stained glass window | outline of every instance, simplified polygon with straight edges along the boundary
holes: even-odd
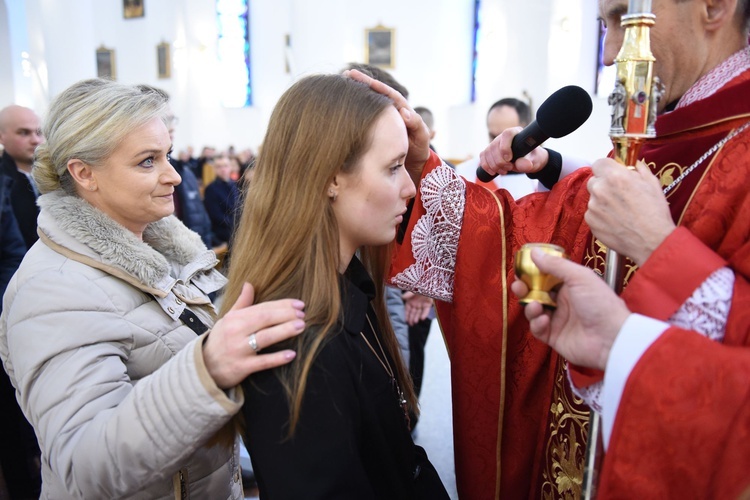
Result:
[[[470,98],[472,103],[476,101],[476,80],[478,57],[478,45],[480,25],[480,14],[481,0],[475,0],[474,3],[473,32],[473,45],[471,85],[471,94]]]
[[[249,0],[217,0],[216,4],[218,28],[218,48],[219,76],[217,83],[222,102],[225,107],[238,108],[252,105],[251,55],[250,50],[249,9]]]

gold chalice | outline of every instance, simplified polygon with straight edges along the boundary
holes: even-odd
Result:
[[[564,248],[557,245],[544,243],[527,243],[522,246],[515,256],[515,272],[517,277],[529,287],[529,291],[527,295],[520,299],[520,303],[524,305],[528,304],[533,301],[539,302],[545,307],[552,308],[556,308],[557,304],[552,298],[549,293],[554,287],[561,283],[561,280],[549,274],[542,273],[533,261],[531,257],[531,249],[538,248],[548,254],[568,258]]]

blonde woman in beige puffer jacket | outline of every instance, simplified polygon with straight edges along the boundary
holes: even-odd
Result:
[[[247,284],[231,313],[214,325],[215,311],[207,295],[221,289],[226,279],[214,269],[217,260],[196,235],[173,216],[172,192],[181,179],[167,161],[171,143],[164,120],[166,102],[161,94],[97,79],[74,84],[53,101],[45,129],[47,143],[39,147],[33,175],[40,190],[39,240],[30,250],[7,289],[0,325],[0,358],[15,387],[20,406],[35,429],[42,454],[42,499],[85,498],[170,498],[243,499],[236,438],[230,430],[222,440],[220,431],[243,404],[242,393],[233,388],[252,372],[286,363],[295,357],[291,350],[258,355],[260,350],[303,330],[303,303],[290,299],[252,305],[252,287]]]

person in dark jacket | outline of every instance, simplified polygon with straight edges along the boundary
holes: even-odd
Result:
[[[4,175],[0,175],[0,297],[3,295],[10,279],[17,269],[26,251],[26,247],[18,226],[11,204],[10,195],[12,187],[12,180]],[[2,302],[0,302],[0,313],[2,310]]]
[[[25,107],[13,105],[0,110],[0,143],[5,148],[0,161],[0,223],[2,231],[0,235],[0,298],[5,292],[6,288],[27,250],[38,238],[36,231],[39,210],[36,204],[36,190],[30,177],[36,147],[43,142],[39,119],[33,111]],[[15,391],[5,370],[0,368],[0,459],[0,465],[9,497],[13,499],[39,498],[41,490],[41,475],[40,452],[33,429],[23,414],[16,399]]]
[[[232,169],[229,156],[221,155],[214,159],[214,169],[216,173],[216,179],[205,188],[204,197],[204,205],[211,221],[212,231],[218,243],[229,243],[233,234],[240,196],[240,192],[235,181],[231,179]]]
[[[405,126],[422,125],[418,116],[408,108],[399,113],[392,100],[343,75],[318,75],[300,79],[281,98],[273,112],[236,234],[224,303],[229,305],[240,293],[243,281],[254,283],[257,301],[287,293],[306,303],[306,329],[292,345],[299,355],[287,369],[276,369],[263,376],[252,376],[243,381],[245,438],[262,499],[329,499],[333,498],[435,500],[448,499],[447,492],[424,450],[411,440],[408,411],[416,408],[416,397],[386,310],[384,277],[390,247],[416,188],[404,165],[409,147]],[[255,343],[254,348],[263,351],[266,345]]]
[[[37,146],[44,142],[39,118],[31,109],[16,105],[12,105],[0,110],[0,143],[5,148],[0,161],[0,172],[12,180],[11,196],[11,205],[27,249],[31,247],[38,238],[36,230],[39,211],[36,202],[38,192],[30,175],[34,158],[34,152]]]
[[[14,499],[38,498],[41,491],[40,452],[33,429],[24,416],[15,397],[15,391],[5,370],[0,367],[0,444],[0,465],[4,479],[8,497]],[[27,250],[12,209],[10,196],[13,181],[5,175],[0,176],[0,298],[4,294],[10,280],[20,264]],[[0,302],[0,313],[2,310],[2,302]],[[0,498],[4,498],[1,490]]]
[[[200,193],[198,181],[188,165],[184,164],[180,160],[170,159],[171,163],[182,179],[181,183],[175,187],[174,195],[175,197],[175,215],[190,229],[198,233],[206,246],[210,248],[216,243],[214,237],[211,227],[211,220],[204,206]]]

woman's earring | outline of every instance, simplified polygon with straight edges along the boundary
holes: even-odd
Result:
[[[337,199],[337,193],[336,193],[331,190],[330,192],[329,190],[329,197],[333,199],[331,200],[335,202]]]

